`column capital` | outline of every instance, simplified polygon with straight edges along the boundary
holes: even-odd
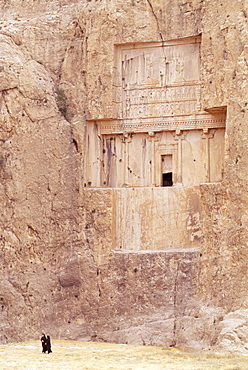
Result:
[[[202,139],[212,139],[214,137],[216,130],[216,129],[203,128],[203,131],[201,135]]]
[[[177,128],[172,134],[174,138],[174,140],[183,140],[185,139],[187,135],[187,131],[182,131],[181,129]]]

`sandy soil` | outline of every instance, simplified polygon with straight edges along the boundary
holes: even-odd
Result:
[[[82,370],[115,370],[119,369],[132,370],[169,370],[173,369],[184,370],[197,370],[208,369],[215,370],[219,369],[228,370],[248,370],[248,357],[242,356],[199,353],[195,354],[182,352],[175,349],[171,349],[159,347],[152,347],[136,346],[99,343],[64,341],[56,340],[52,341],[52,347],[53,353],[49,354],[41,354],[41,344],[38,340],[24,343],[4,345],[0,346],[0,369],[23,369],[34,370],[45,369],[74,370],[78,369]]]

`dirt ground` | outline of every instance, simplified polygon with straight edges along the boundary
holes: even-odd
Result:
[[[104,343],[84,342],[66,341],[56,340],[52,341],[52,354],[41,354],[41,342],[38,340],[22,343],[4,345],[0,346],[0,369],[14,369],[19,370],[23,369],[34,370],[45,369],[74,370],[78,369],[83,370],[115,370],[119,369],[128,370],[169,370],[173,369],[184,370],[197,370],[208,369],[215,370],[219,369],[228,370],[248,370],[248,357],[244,356],[227,355],[204,353],[187,353],[172,349],[157,347],[153,347],[122,345]]]

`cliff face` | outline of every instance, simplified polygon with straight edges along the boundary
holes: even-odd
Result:
[[[155,1],[151,0],[95,1],[2,1],[0,5],[2,16],[0,24],[0,109],[0,190],[1,208],[0,231],[1,281],[0,285],[1,323],[0,337],[2,342],[16,341],[39,335],[42,330],[50,332],[53,337],[73,339],[91,339],[121,342],[206,348],[210,346],[244,350],[248,333],[246,329],[247,289],[247,194],[246,187],[247,165],[247,67],[248,49],[246,44],[248,8],[244,1],[226,1],[217,5],[212,1],[191,0]],[[185,190],[178,189],[177,199],[169,189],[157,189],[156,194],[149,187],[135,190],[135,198],[131,189],[114,190],[110,187],[90,187],[89,174],[95,171],[92,148],[102,148],[101,121],[117,119],[118,89],[115,82],[118,71],[118,45],[151,45],[165,48],[169,40],[186,40],[200,35],[200,94],[197,98],[201,111],[222,114],[227,106],[225,136],[217,135],[223,128],[211,127],[203,131],[204,144],[198,144],[204,154],[205,142],[209,143],[209,153],[219,153],[218,147],[223,149],[222,181],[215,183],[210,181]],[[146,143],[155,142],[150,152],[160,148],[161,155],[174,155],[174,137],[166,144],[167,136],[156,144],[154,133],[150,132]],[[188,141],[180,135],[182,152],[188,150],[188,161],[195,153],[193,149],[200,132],[198,127],[197,135],[190,134]],[[181,76],[185,73],[179,58],[187,58],[180,50],[175,69]],[[133,134],[123,132],[123,140],[134,140]],[[211,139],[214,135],[225,140],[221,145]],[[184,77],[174,86],[189,84]],[[167,237],[163,238],[163,225],[166,221]],[[172,55],[180,49],[174,41]],[[125,251],[120,251],[120,241],[127,246]],[[152,215],[151,205],[160,203]],[[188,245],[182,245],[185,232]],[[218,166],[210,159],[210,167]],[[239,324],[243,327],[240,337]]]

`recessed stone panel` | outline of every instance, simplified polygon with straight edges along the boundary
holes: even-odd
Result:
[[[117,67],[116,88],[119,99],[116,103],[116,115],[118,119],[144,117],[156,117],[196,113],[200,107],[199,97],[200,91],[200,67],[199,52],[200,38],[193,38],[165,43],[121,45],[116,47],[117,59]]]

